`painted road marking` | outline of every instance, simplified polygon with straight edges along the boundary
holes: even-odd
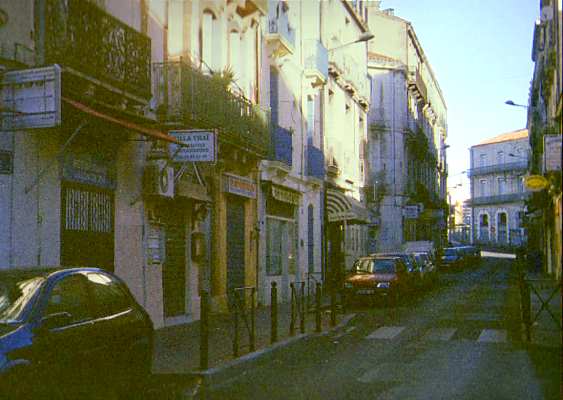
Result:
[[[493,343],[506,342],[507,338],[507,334],[506,330],[488,329],[484,329],[481,333],[477,341],[480,342],[491,342]]]
[[[456,328],[432,328],[424,335],[423,340],[434,341],[448,341],[453,337],[457,330]]]
[[[365,338],[368,339],[392,339],[399,335],[405,328],[405,327],[384,326],[374,331],[369,335]]]

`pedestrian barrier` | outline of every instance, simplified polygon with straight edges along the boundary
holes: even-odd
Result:
[[[299,318],[300,330],[301,333],[305,333],[305,305],[306,301],[305,296],[305,282],[293,282],[290,284],[291,292],[291,311],[290,328],[289,332],[292,337],[295,333],[296,323]]]
[[[557,318],[550,307],[550,303],[556,294],[560,294],[563,289],[563,284],[552,279],[527,278],[521,270],[519,276],[519,284],[521,303],[521,316],[525,329],[526,341],[530,342],[532,338],[532,328],[534,324],[544,312],[548,314],[550,318],[560,330],[563,330],[560,319]],[[539,301],[540,305],[538,310],[532,310],[532,300],[534,296]],[[542,296],[542,292],[548,293]]]
[[[243,332],[245,329],[248,336],[249,348],[251,352],[255,350],[255,341],[256,333],[255,324],[256,308],[255,301],[256,287],[245,287],[235,288],[233,292],[232,312],[233,314],[233,356],[238,357],[239,353],[240,337],[240,319],[243,323]],[[249,302],[246,301],[247,293],[249,296]]]

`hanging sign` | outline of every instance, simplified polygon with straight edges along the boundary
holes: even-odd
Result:
[[[249,198],[256,198],[256,184],[250,179],[230,174],[224,174],[224,191],[233,194]]]
[[[544,189],[548,186],[548,182],[547,179],[540,175],[529,175],[524,178],[524,184],[527,189],[534,192],[540,191]]]
[[[47,67],[10,71],[4,73],[0,82],[0,109],[3,113],[2,126],[3,130],[12,130],[34,128],[45,128],[58,126],[61,122],[61,69],[57,64]]]
[[[283,202],[288,203],[294,205],[299,205],[299,201],[300,197],[299,194],[294,192],[278,186],[272,185],[271,188],[272,197],[277,200]]]
[[[175,144],[170,144],[170,152],[174,162],[214,162],[216,159],[216,140],[217,136],[215,131],[211,130],[175,130],[168,133],[179,141],[188,146],[186,147],[181,147]]]

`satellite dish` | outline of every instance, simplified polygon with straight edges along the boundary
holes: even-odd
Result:
[[[543,6],[540,13],[540,19],[543,23],[544,22],[551,20],[553,17],[553,8],[550,6]]]

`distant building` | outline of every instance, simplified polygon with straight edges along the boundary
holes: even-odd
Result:
[[[522,177],[526,173],[529,152],[528,133],[526,129],[502,134],[486,140],[470,148],[470,158],[471,166],[469,173],[471,187],[472,239],[475,243],[506,246],[519,246],[527,241],[527,237],[524,226],[525,201],[530,194],[524,189]]]

